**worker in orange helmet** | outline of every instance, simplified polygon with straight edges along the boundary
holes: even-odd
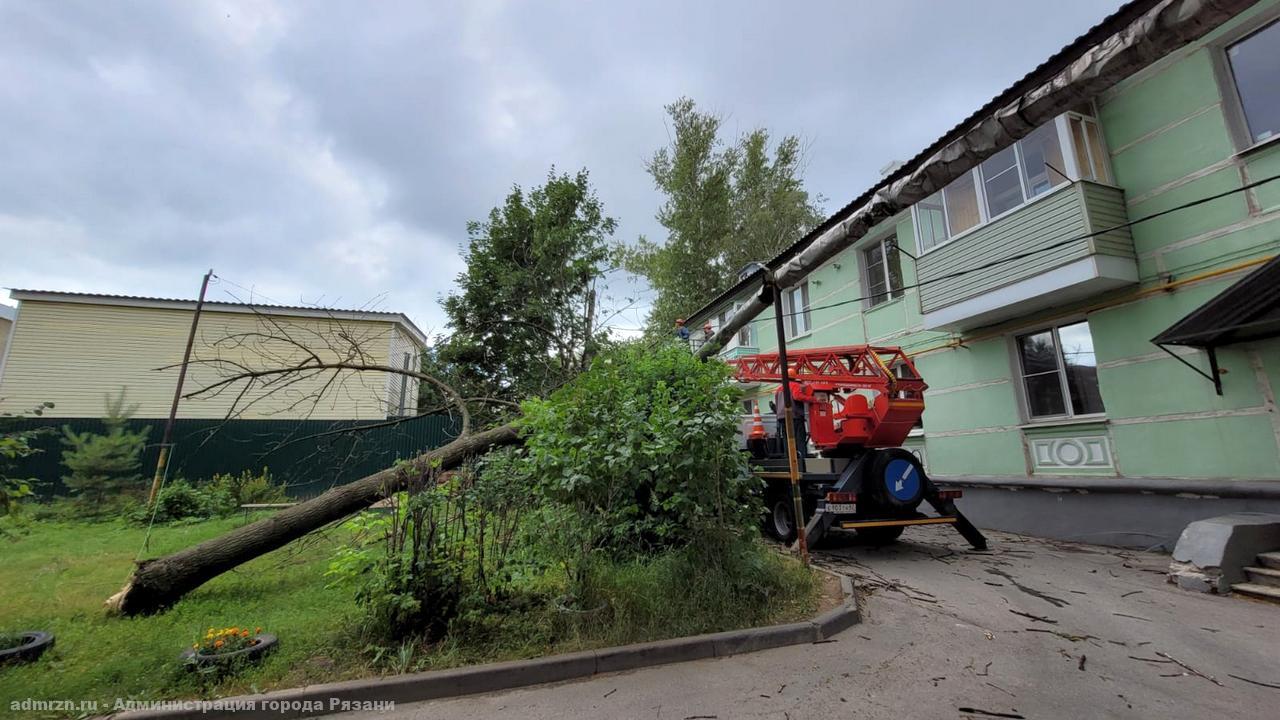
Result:
[[[690,337],[689,329],[685,325],[685,319],[679,317],[675,322],[677,328],[676,333],[678,338],[682,341],[688,341]]]
[[[712,325],[709,321],[705,322],[703,327],[704,339],[704,343],[709,342],[712,338],[714,334],[714,330]]]

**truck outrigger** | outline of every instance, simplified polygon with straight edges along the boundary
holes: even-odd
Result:
[[[786,350],[787,376],[794,402],[803,404],[810,438],[818,455],[807,455],[807,443],[797,447],[800,459],[799,487],[808,543],[817,543],[829,528],[850,529],[878,544],[897,539],[908,525],[950,524],[976,549],[986,549],[986,537],[955,508],[962,491],[939,489],[926,475],[918,457],[900,446],[923,415],[926,384],[907,355],[899,347],[853,346]],[[766,531],[786,542],[796,536],[793,493],[783,429],[771,439],[763,426],[757,402],[754,423],[746,443],[766,487]],[[778,353],[763,353],[734,359],[736,380],[746,383],[780,383],[784,380]],[[929,516],[918,509],[926,501],[937,514]]]

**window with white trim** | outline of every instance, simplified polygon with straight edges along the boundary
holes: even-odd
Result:
[[[811,320],[808,282],[796,286],[783,291],[783,310],[787,337],[791,338],[806,334],[812,329]]]
[[[1098,383],[1096,358],[1088,321],[1081,321],[1073,324],[1049,327],[1035,332],[1017,336],[1016,345],[1028,416],[1034,419],[1102,414],[1104,409]]]
[[[1251,142],[1256,143],[1270,138],[1280,132],[1280,94],[1277,90],[1277,79],[1280,75],[1280,21],[1275,21],[1226,48],[1227,62],[1239,101],[1245,127]]]
[[[754,326],[752,322],[749,322],[737,332],[736,340],[739,347],[754,347]],[[735,315],[741,308],[743,303],[735,303],[734,310]]]
[[[871,308],[903,295],[900,257],[896,244],[896,236],[889,236],[862,250],[863,269],[866,284],[865,291],[867,307]]]
[[[1105,149],[1097,121],[1082,111],[1071,111],[1037,128],[1024,138],[992,156],[942,189],[913,206],[918,250],[925,253],[966,232],[1014,210],[1033,199],[1072,180],[1084,179],[1109,182]]]

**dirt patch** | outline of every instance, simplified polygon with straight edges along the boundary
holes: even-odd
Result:
[[[816,614],[820,614],[836,608],[843,604],[845,600],[839,577],[829,572],[818,571],[821,583]]]

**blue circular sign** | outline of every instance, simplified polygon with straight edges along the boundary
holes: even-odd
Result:
[[[920,476],[914,464],[904,459],[894,459],[886,465],[884,481],[887,490],[894,498],[902,502],[908,502],[914,499],[920,490]]]

